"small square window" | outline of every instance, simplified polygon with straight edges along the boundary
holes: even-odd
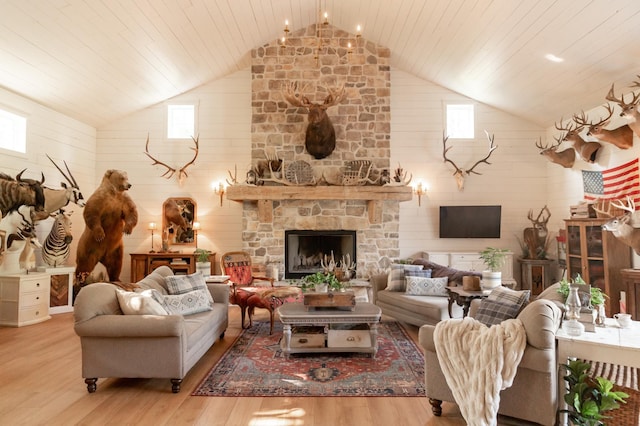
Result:
[[[168,105],[167,114],[167,137],[170,139],[185,139],[193,137],[195,134],[195,105],[191,104],[183,104],[179,105]]]
[[[446,104],[446,125],[447,129],[446,133],[450,138],[457,139],[474,139],[474,104]]]
[[[22,153],[26,153],[26,118],[0,109],[0,148]]]

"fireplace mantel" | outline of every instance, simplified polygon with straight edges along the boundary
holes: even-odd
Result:
[[[226,195],[228,200],[239,201],[258,201],[259,218],[261,222],[268,222],[272,221],[273,200],[366,200],[368,205],[369,222],[374,223],[380,223],[382,219],[382,201],[411,201],[413,193],[412,188],[408,186],[264,186],[234,185],[227,188]]]

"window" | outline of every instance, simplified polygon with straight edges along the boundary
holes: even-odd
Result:
[[[474,105],[470,104],[446,104],[446,122],[447,134],[450,138],[459,139],[474,139]]]
[[[167,137],[170,139],[183,139],[195,136],[195,105],[191,104],[182,104],[180,105],[168,105],[167,116]]]
[[[26,153],[26,118],[0,109],[0,148],[2,148],[22,153]]]

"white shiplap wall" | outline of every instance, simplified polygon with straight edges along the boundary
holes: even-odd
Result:
[[[125,236],[125,256],[121,280],[128,281],[130,277],[130,252],[148,252],[151,248],[151,235],[147,227],[150,221],[162,223],[162,204],[168,197],[189,197],[195,199],[197,206],[197,216],[202,228],[198,235],[199,247],[209,249],[220,254],[226,251],[241,249],[242,210],[241,204],[226,200],[221,208],[218,197],[211,188],[211,184],[225,180],[237,164],[239,177],[243,178],[250,160],[251,92],[251,71],[247,68],[172,99],[172,102],[197,102],[198,108],[199,154],[194,165],[187,168],[188,176],[181,188],[175,176],[169,180],[160,176],[167,170],[160,166],[153,166],[151,161],[144,153],[147,133],[150,139],[150,152],[159,160],[179,168],[192,158],[193,141],[170,141],[166,139],[166,103],[162,103],[135,113],[101,128],[97,132],[98,147],[96,165],[96,179],[100,179],[105,170],[113,168],[127,171],[131,185],[130,194],[138,208],[139,222],[131,236]],[[156,230],[154,241],[156,250],[160,247],[161,237]],[[186,252],[193,252],[193,247],[175,246],[171,249],[182,249]]]
[[[63,177],[46,157],[46,153],[64,169],[63,160],[67,163],[85,198],[89,197],[95,188],[94,169],[96,154],[96,130],[92,127],[4,89],[0,89],[0,108],[27,117],[27,154],[20,154],[5,150],[0,150],[0,171],[15,177],[22,169],[27,169],[23,175],[25,177],[39,179],[43,171],[45,178],[45,186],[55,189],[61,188],[60,183],[65,181]],[[72,230],[74,239],[71,245],[71,254],[66,264],[74,267],[77,243],[84,228],[84,221],[82,217],[82,209],[70,203],[67,211],[73,211],[72,220]],[[51,226],[52,219],[38,223],[36,229],[41,242],[45,239]]]
[[[482,174],[467,176],[464,191],[458,191],[454,178],[452,166],[443,162],[443,153],[444,108],[445,102],[474,102],[469,99],[395,68],[392,73],[392,95],[391,99],[392,121],[392,166],[397,167],[398,163],[413,174],[413,183],[424,181],[429,188],[428,196],[422,198],[422,206],[418,206],[417,195],[412,202],[401,203],[400,240],[401,256],[407,257],[423,251],[449,250],[454,251],[479,250],[489,245],[510,248],[517,257],[522,253],[517,239],[522,239],[522,230],[531,224],[526,217],[531,208],[536,213],[546,204],[547,177],[545,160],[538,155],[534,143],[544,132],[543,128],[506,113],[476,102],[476,139],[472,141],[449,141],[447,145],[452,147],[447,156],[461,168],[468,168],[486,155],[489,144],[483,130],[495,135],[495,143],[498,147],[489,160],[492,164],[480,164],[475,170]],[[484,205],[493,204],[502,205],[502,220],[501,239],[438,239],[439,205]],[[561,214],[552,211],[553,216]]]

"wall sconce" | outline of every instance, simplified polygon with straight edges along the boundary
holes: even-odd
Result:
[[[194,235],[194,240],[196,248],[197,250],[197,243],[198,245],[197,238],[198,232],[201,228],[201,226],[200,222],[196,221],[195,220],[192,224],[192,228]]]
[[[154,246],[154,232],[157,228],[157,224],[154,222],[149,222],[148,227],[149,230],[151,230],[152,241],[151,242],[151,248],[150,253],[155,253]]]
[[[220,198],[220,206],[224,205],[223,204],[223,197],[226,191],[226,187],[223,182],[219,182],[217,186],[214,187],[214,191]]]
[[[421,198],[422,196],[427,194],[427,189],[428,189],[422,182],[418,182],[413,188],[413,192],[418,196],[419,206],[421,206]]]

